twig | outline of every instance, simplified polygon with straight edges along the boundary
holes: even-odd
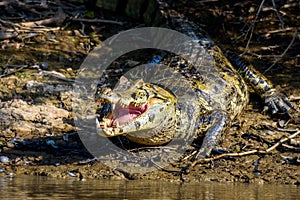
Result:
[[[14,74],[17,72],[22,71],[24,69],[29,67],[29,65],[20,65],[19,67],[11,72],[4,74],[0,75],[0,78],[6,77]]]
[[[195,1],[195,3],[205,3],[216,2],[220,0],[197,0],[199,1]]]
[[[291,150],[300,151],[300,148],[298,147],[293,146],[285,144],[282,144],[282,146],[286,148]]]
[[[271,69],[283,56],[284,58],[284,56],[291,47],[293,44],[297,36],[298,31],[296,30],[294,33],[293,37],[290,43],[281,55],[279,55],[272,64],[272,65],[267,68],[264,72],[265,73]]]
[[[252,154],[259,152],[259,150],[251,150],[251,151],[236,153],[226,153],[216,156],[209,158],[202,158],[198,159],[193,162],[192,163],[190,167],[191,168],[200,163],[207,162],[208,162],[219,159],[225,157],[239,157]]]
[[[36,9],[41,8],[46,8],[48,7],[44,4],[43,4],[43,0],[42,1],[42,2],[40,1],[36,1],[35,4],[29,4],[25,2],[23,2],[19,0],[14,0],[18,7],[22,8],[34,13],[39,14],[38,10],[37,12]],[[37,3],[39,4],[36,4]]]
[[[0,6],[6,6],[11,3],[8,1],[2,1],[4,2],[0,2]]]
[[[250,30],[251,30],[250,33],[250,35],[245,48],[244,52],[241,54],[244,55],[246,53],[249,47],[251,40],[252,39],[254,30],[255,24],[258,18],[261,11],[262,7],[265,2],[265,0],[262,0],[262,1],[256,14],[255,18],[252,23],[246,35],[248,35],[249,31]]]
[[[276,4],[274,0],[272,0],[272,4],[275,12],[281,24],[281,29],[284,29],[284,23],[277,9],[276,8]]]
[[[23,27],[17,31],[20,32],[34,32],[32,31],[42,33],[46,32],[53,31],[53,32],[61,30],[61,28],[59,27],[53,27],[53,28],[41,26],[38,26],[34,27]]]
[[[74,79],[72,79],[64,77],[64,75],[58,72],[52,71],[50,71],[40,70],[38,66],[36,65],[31,66],[27,65],[10,65],[6,64],[5,67],[7,67],[12,66],[16,68],[17,66],[17,69],[16,69],[11,72],[1,75],[0,74],[0,78],[6,77],[11,75],[24,69],[27,68],[31,67],[32,68],[38,68],[40,71],[39,75],[50,76],[56,78],[63,81],[70,82],[78,82]],[[10,61],[9,59],[8,63]]]
[[[9,64],[15,56],[13,55],[11,56],[10,56],[6,64],[6,66],[9,65]]]
[[[4,20],[0,18],[0,23],[12,26],[13,27],[19,27],[20,29],[21,25],[19,25],[19,24]]]
[[[58,72],[52,71],[50,71],[40,70],[40,74],[42,75],[51,76],[60,80],[68,82],[75,82],[75,80],[73,79],[68,78],[64,77],[64,75]]]
[[[124,22],[115,21],[111,20],[99,19],[87,19],[79,18],[75,18],[71,20],[76,21],[82,22],[95,23],[107,23],[120,25],[124,25],[126,23]]]
[[[271,30],[264,33],[262,33],[262,35],[267,34],[272,34],[284,32],[291,31],[295,29],[292,27],[286,27],[288,28],[281,29]]]
[[[37,26],[37,25],[30,27],[26,27],[21,25],[17,23],[15,23],[1,19],[0,18],[0,23],[6,24],[12,26],[15,32],[33,32],[31,31],[39,32],[56,31],[60,30],[60,27],[47,28],[43,26]],[[12,30],[8,30],[7,32],[12,32]]]
[[[66,19],[66,15],[65,14],[61,8],[59,8],[55,15],[52,17],[48,19],[38,20],[40,21],[28,22],[24,22],[20,24],[23,26],[28,27],[32,27],[38,25],[47,25],[52,24],[61,25],[64,21]]]
[[[151,162],[159,169],[163,171],[170,172],[181,172],[181,170],[170,170],[163,167],[158,164],[154,161],[152,160],[154,159],[150,159]]]
[[[247,36],[250,30],[250,35],[245,48],[244,52],[241,54],[243,55],[247,52],[252,38],[253,36],[253,35],[255,24],[256,23],[263,6],[265,2],[265,0],[262,0],[262,1],[255,16],[255,18],[251,24],[248,31],[246,35]],[[285,29],[283,20],[282,19],[277,9],[276,8],[276,4],[274,0],[272,0],[273,8],[273,9],[277,16],[281,24],[281,29]]]
[[[290,142],[291,145],[299,146],[300,148],[300,138],[299,140],[295,139],[291,139]]]
[[[291,139],[296,137],[296,136],[300,134],[300,131],[298,131],[288,137],[282,139],[266,150],[265,153],[267,153],[273,150],[281,144]],[[264,153],[263,151],[262,153]]]
[[[276,143],[272,146],[265,150],[253,150],[244,152],[236,153],[227,153],[219,155],[214,157],[208,158],[201,158],[196,160],[190,165],[189,169],[193,168],[194,166],[200,163],[207,162],[208,162],[219,159],[225,157],[239,157],[243,156],[257,153],[262,154],[266,154],[273,150],[280,145],[285,142],[293,138],[294,138],[300,134],[300,131],[296,131],[296,132],[288,137],[282,139]]]
[[[298,131],[299,130],[291,129],[278,128],[280,127],[276,128],[278,131],[290,133]]]
[[[156,146],[158,147],[154,146],[152,147],[151,146],[147,147],[143,147],[135,148],[127,151],[130,152],[137,152],[142,150],[157,149],[163,149],[161,150],[167,149],[172,150],[176,150],[176,148],[168,147],[162,147]]]
[[[0,40],[9,39],[17,37],[19,35],[16,33],[12,33],[0,31]]]

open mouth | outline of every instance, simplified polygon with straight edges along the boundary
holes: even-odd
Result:
[[[147,101],[147,103],[140,105],[128,104],[130,105],[124,105],[120,103],[112,104],[107,103],[103,105],[101,113],[103,117],[100,123],[100,127],[103,128],[120,126],[125,125],[132,121],[136,118],[140,116],[147,111],[148,107],[149,107],[149,103]],[[108,107],[107,105],[110,105],[109,110],[110,111],[107,111]]]

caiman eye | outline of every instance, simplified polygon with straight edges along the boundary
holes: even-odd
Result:
[[[146,97],[147,98],[148,97],[148,93],[144,90],[140,91],[137,92],[132,94],[132,98],[136,100],[142,99]]]

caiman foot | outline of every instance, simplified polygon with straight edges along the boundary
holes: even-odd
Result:
[[[264,113],[268,111],[272,113],[273,114],[286,114],[291,117],[290,110],[294,110],[294,111],[298,110],[296,108],[289,100],[284,94],[278,92],[270,91],[264,95],[265,103],[265,105],[263,111]]]

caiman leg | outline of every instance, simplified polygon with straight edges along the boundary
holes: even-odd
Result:
[[[269,111],[273,114],[278,113],[284,113],[290,115],[289,110],[291,109],[296,110],[296,109],[290,102],[288,98],[284,95],[276,91],[276,90],[268,80],[250,64],[248,64],[238,56],[231,52],[227,51],[226,56],[233,66],[237,69],[238,73],[240,73],[244,79],[261,97],[265,102],[265,106],[263,111]]]
[[[210,120],[212,124],[212,125],[207,131],[204,138],[202,145],[195,158],[204,158],[210,156],[210,154],[212,150],[216,145],[222,133],[226,127],[227,117],[225,112],[220,110],[215,110],[210,116]]]

